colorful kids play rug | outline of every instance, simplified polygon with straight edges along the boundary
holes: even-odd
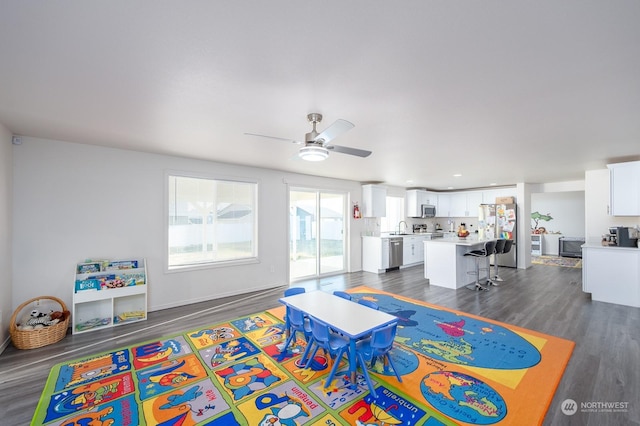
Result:
[[[301,338],[281,363],[276,345],[283,341],[283,307],[167,337],[56,365],[51,371],[32,421],[36,425],[260,425],[264,426],[325,425],[445,425],[458,424],[491,425],[495,424],[526,425],[541,424],[575,344],[570,341],[364,287],[350,290],[356,300],[364,298],[376,301],[382,310],[398,317],[398,330],[391,356],[402,377],[402,383],[379,361],[371,373],[378,399],[371,396],[362,377],[358,376],[359,385],[355,390],[347,385],[346,358],[332,383],[325,389],[331,362],[319,351],[308,370],[297,364],[306,343]]]

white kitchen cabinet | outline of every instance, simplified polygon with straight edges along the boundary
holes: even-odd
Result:
[[[467,191],[465,192],[452,192],[442,195],[446,195],[442,199],[448,203],[448,209],[445,211],[442,207],[440,212],[444,213],[444,217],[478,217],[478,206],[482,204],[483,194],[481,191]]]
[[[362,195],[363,199],[362,208],[362,217],[386,217],[386,196],[387,192],[386,187],[378,185],[369,184],[369,185],[362,185]]]
[[[614,247],[607,247],[596,244],[584,244],[582,248],[582,257],[583,265],[582,269],[583,291],[591,294],[592,300],[636,307],[640,307],[640,250],[636,248]]]
[[[515,198],[515,188],[510,187],[487,190],[477,191],[445,192],[437,194],[437,202],[436,217],[463,217],[478,218],[478,207],[482,204],[494,204],[497,197],[505,197],[510,196]]]
[[[403,266],[413,265],[424,261],[424,236],[405,236],[403,239]]]
[[[467,193],[467,204],[466,217],[470,217],[477,218],[478,216],[478,208],[483,202],[483,192],[479,191],[471,191]]]
[[[607,165],[610,172],[610,195],[611,215],[616,216],[640,216],[640,161],[612,164]]]
[[[467,207],[467,197],[466,193],[457,192],[459,193],[450,193],[450,204],[449,217],[466,217]]]
[[[430,205],[432,205],[436,207],[436,211],[437,213],[438,203],[438,193],[429,191],[426,191],[426,195],[425,204]]]
[[[451,193],[438,193],[437,198],[438,203],[438,207],[436,211],[436,217],[451,217],[450,213],[451,207]]]
[[[365,236],[362,243],[362,265],[363,271],[375,273],[384,273],[389,267],[389,239],[385,238]]]
[[[438,212],[438,193],[419,189],[413,189],[411,190],[407,190],[405,195],[406,201],[406,216],[412,218],[422,218],[422,205],[432,205],[436,207],[436,215]]]
[[[145,259],[134,259],[132,260],[104,261],[91,261],[78,264],[75,277],[75,287],[73,295],[72,317],[72,333],[76,334],[147,319],[147,276]]]
[[[405,195],[406,201],[406,216],[412,218],[420,218],[422,215],[422,204],[428,204],[428,195],[427,191],[423,190],[414,189],[412,190],[407,190]]]

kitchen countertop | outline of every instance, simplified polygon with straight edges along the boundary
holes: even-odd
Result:
[[[411,237],[428,236],[433,236],[434,234],[439,235],[443,235],[445,234],[439,231],[438,231],[436,232],[426,232],[412,233],[396,234],[382,233],[381,235],[375,236],[363,236],[365,237],[384,238],[382,239],[393,238]]]
[[[615,246],[603,245],[600,243],[586,243],[580,246],[583,248],[596,248],[601,249],[622,250],[628,250],[637,251],[639,247],[623,247]]]
[[[442,238],[432,239],[424,242],[443,244],[452,244],[464,246],[470,246],[485,243],[483,242],[495,240],[495,238],[490,239],[484,238],[482,239],[478,238],[477,234],[471,234],[465,238],[460,238],[455,235],[453,236],[446,236]]]

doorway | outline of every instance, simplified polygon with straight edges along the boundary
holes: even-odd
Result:
[[[346,244],[345,238],[346,210],[346,193],[296,187],[289,190],[289,207],[290,211],[289,228],[290,281],[294,281],[327,275],[342,273],[346,272],[345,250]]]

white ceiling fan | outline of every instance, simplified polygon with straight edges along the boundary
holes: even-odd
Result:
[[[262,137],[291,142],[297,144],[304,144],[299,151],[299,157],[308,161],[321,161],[327,158],[330,151],[362,157],[366,157],[370,155],[371,151],[364,150],[336,145],[329,143],[334,139],[354,127],[354,125],[348,121],[340,119],[336,120],[333,124],[320,133],[317,132],[316,125],[322,121],[322,115],[318,113],[311,113],[307,115],[308,121],[312,124],[313,128],[311,132],[306,133],[304,142],[290,139],[251,133],[244,133],[248,135]]]

